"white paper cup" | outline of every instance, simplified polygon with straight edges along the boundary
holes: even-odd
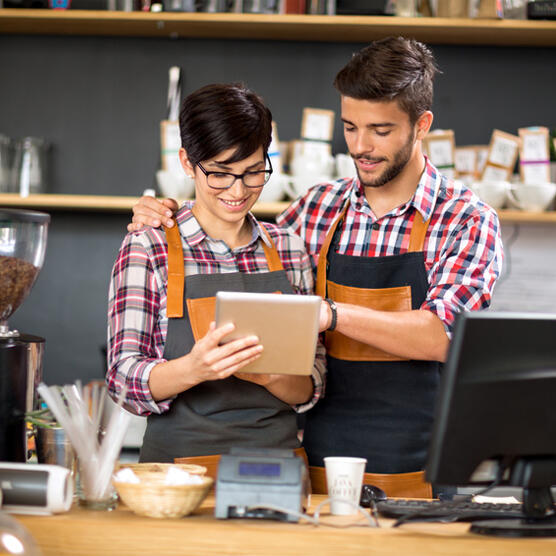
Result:
[[[357,507],[359,504],[364,472],[367,460],[363,458],[347,457],[325,457],[324,460],[325,465],[328,495],[331,499],[330,504],[330,510],[333,515],[348,515],[357,513]]]

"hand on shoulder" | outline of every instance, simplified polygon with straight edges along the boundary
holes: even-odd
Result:
[[[179,208],[178,202],[173,199],[157,199],[151,196],[142,196],[133,207],[133,215],[132,222],[128,224],[127,228],[129,232],[137,231],[144,226],[158,227],[164,225],[170,228],[173,224],[172,216]]]

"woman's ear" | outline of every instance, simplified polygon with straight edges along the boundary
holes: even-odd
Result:
[[[179,158],[181,165],[188,177],[194,178],[195,173],[194,168],[188,157],[187,153],[184,148],[180,148],[179,153]]]
[[[416,123],[416,129],[417,127],[416,136],[417,140],[422,140],[426,136],[430,129],[432,125],[433,119],[433,113],[430,111],[425,111],[418,119]]]

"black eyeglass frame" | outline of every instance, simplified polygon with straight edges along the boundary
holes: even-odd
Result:
[[[269,168],[264,170],[250,171],[239,174],[235,174],[230,172],[218,171],[208,171],[202,166],[200,162],[196,164],[207,178],[207,186],[216,190],[227,190],[233,186],[237,179],[241,179],[242,184],[247,188],[252,189],[260,189],[268,182],[273,172],[273,168],[269,156],[267,152],[265,156],[267,163],[268,161]],[[209,176],[213,174],[223,174],[233,176],[234,178],[233,182],[228,187],[215,187],[208,184]],[[262,185],[252,186],[245,184],[244,177],[250,174],[257,174],[265,172],[269,174],[268,179]]]

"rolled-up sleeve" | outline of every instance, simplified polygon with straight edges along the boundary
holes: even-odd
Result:
[[[421,308],[435,313],[444,324],[447,333],[450,337],[457,312],[486,309],[491,303],[494,286],[502,270],[503,250],[498,217],[491,208],[476,213],[461,226],[445,244],[429,272],[429,287],[426,299]]]
[[[128,234],[123,242],[113,268],[109,288],[108,317],[108,370],[106,378],[109,393],[113,397],[117,397],[126,385],[127,391],[125,402],[126,408],[139,415],[148,415],[152,413],[162,413],[168,410],[172,399],[155,402],[152,397],[148,383],[151,371],[158,364],[165,361],[163,355],[166,324],[160,320],[161,283],[153,268],[147,242],[142,241],[141,232],[137,234]]]

